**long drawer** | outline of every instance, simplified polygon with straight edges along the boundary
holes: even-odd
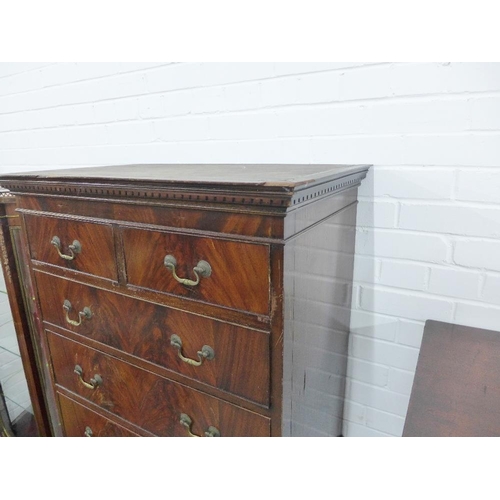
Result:
[[[269,246],[264,244],[256,244],[228,241],[164,232],[139,229],[123,228],[123,240],[127,273],[127,281],[131,285],[230,308],[265,315],[269,315],[270,305],[270,271]]]
[[[72,331],[83,337],[106,345],[159,366],[265,406],[269,406],[270,370],[269,333],[249,329],[113,293],[41,272],[35,272],[43,317],[46,322]]]
[[[129,364],[125,362],[46,330],[47,339],[51,357],[55,384],[79,395],[106,410],[158,436],[270,436],[270,419],[190,388]]]

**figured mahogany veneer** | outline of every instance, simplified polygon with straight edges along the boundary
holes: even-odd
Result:
[[[193,421],[192,432],[203,434],[208,427],[215,426],[223,436],[269,436],[269,419],[252,412],[247,411],[174,382],[116,359],[47,331],[49,347],[54,370],[56,387],[61,387],[79,395],[111,413],[123,418],[158,436],[186,436],[186,428],[179,423],[182,413],[190,416]],[[103,383],[94,390],[82,384],[74,370],[76,365],[81,366],[83,372],[82,376],[87,382],[99,374]]]
[[[131,285],[147,288],[233,308],[265,315],[269,315],[269,246],[186,236],[164,232],[124,229],[123,236],[127,277],[127,282]],[[176,272],[179,277],[195,280],[194,269],[200,260],[207,261],[211,268],[210,276],[200,278],[199,286],[184,286],[175,280],[170,270],[165,267],[164,259],[169,254],[177,260]]]
[[[28,173],[0,176],[0,183],[16,195],[16,212],[21,221],[24,262],[20,264],[29,294],[28,311],[43,396],[54,436],[341,436],[351,298],[357,190],[369,167],[365,165],[129,165]]]
[[[83,339],[94,341],[205,383],[264,405],[269,406],[269,333],[247,329],[223,322],[134,299],[43,273],[37,271],[36,279],[39,290],[45,291],[40,296],[42,315],[47,324],[70,330]],[[171,345],[172,335],[177,335],[182,340],[182,355],[198,361],[197,353],[205,344],[213,348],[215,355],[212,360],[206,360],[199,366],[192,366],[179,358],[177,349]],[[68,323],[63,305],[65,300],[69,300],[75,309],[67,316],[73,320],[84,307],[90,307],[93,316],[77,326]],[[131,310],[135,312],[124,321],[123,316]],[[246,383],[250,379],[254,380],[252,384]]]

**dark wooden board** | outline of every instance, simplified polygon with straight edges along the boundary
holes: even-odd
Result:
[[[403,436],[439,437],[452,436],[468,437],[473,436],[481,437],[500,436],[500,332],[493,331],[434,321],[426,321],[421,348],[404,428]]]

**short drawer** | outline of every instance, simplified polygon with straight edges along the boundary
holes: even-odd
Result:
[[[63,423],[63,432],[66,437],[136,437],[139,435],[132,432],[120,425],[115,423],[71,399],[61,394],[58,394],[58,401]]]
[[[115,256],[113,236],[113,230],[111,225],[77,221],[61,218],[30,215],[24,214],[30,249],[31,259],[117,281],[117,267],[115,261]]]
[[[113,293],[36,271],[36,278],[43,318],[48,323],[71,330],[77,334],[149,362],[265,406],[269,406],[270,376],[270,362],[269,333],[249,329]]]
[[[233,436],[270,436],[270,419],[167,379],[48,331],[46,331],[56,384],[83,397],[114,414],[158,436],[203,436],[208,435]]]
[[[269,315],[270,258],[268,245],[237,242],[163,232],[125,228],[123,234],[128,283],[132,285],[226,307],[265,315]]]

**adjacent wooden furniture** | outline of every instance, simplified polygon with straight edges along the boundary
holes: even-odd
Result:
[[[17,210],[23,230],[21,242],[30,268],[23,281],[31,296],[30,310],[35,348],[40,356],[41,384],[54,436],[234,436],[341,435],[354,251],[357,189],[369,166],[323,165],[133,165],[53,171],[1,176],[0,183],[17,197]]]
[[[33,410],[33,414],[26,412],[13,422],[10,432],[5,431],[6,435],[37,436],[47,436],[51,434],[49,419],[42,388],[40,371],[41,361],[37,347],[38,343],[34,337],[35,328],[32,323],[34,317],[31,310],[33,293],[29,277],[29,259],[26,252],[26,246],[21,230],[20,217],[16,212],[16,198],[6,190],[0,188],[0,249],[2,270],[6,286],[22,362]],[[8,416],[6,413],[3,420],[7,421]]]
[[[439,437],[452,436],[461,437],[480,436],[485,437],[500,436],[500,332],[481,329],[435,321],[426,321],[425,329],[403,433],[406,437]]]

